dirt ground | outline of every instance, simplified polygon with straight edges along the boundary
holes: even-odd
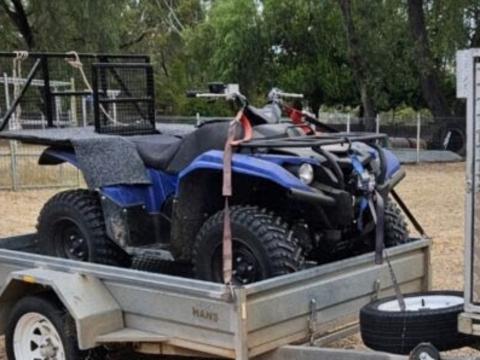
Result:
[[[463,286],[463,240],[464,218],[464,162],[453,164],[437,164],[414,166],[406,166],[407,178],[398,186],[399,193],[434,241],[432,256],[433,268],[433,285],[435,289],[456,289],[461,290]],[[43,203],[57,191],[54,190],[38,190],[19,192],[0,192],[0,237],[34,230],[34,226],[37,215]],[[337,347],[362,348],[361,341],[357,335],[333,344]],[[480,354],[469,350],[454,352],[471,358]],[[0,356],[0,360],[5,359]]]

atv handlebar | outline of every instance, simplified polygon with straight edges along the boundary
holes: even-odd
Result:
[[[197,91],[189,91],[185,94],[190,98],[210,98],[214,99],[221,98],[227,98],[228,94],[207,93],[205,93]]]
[[[304,95],[299,93],[291,93],[283,92],[275,89],[271,91],[270,94],[275,95],[278,97],[283,98],[294,98],[303,99],[304,97]]]

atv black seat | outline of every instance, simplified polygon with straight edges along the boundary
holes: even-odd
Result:
[[[182,141],[182,139],[178,137],[170,135],[158,134],[154,135],[136,136],[129,138],[136,146],[139,155],[145,164],[146,166],[157,169],[166,169],[171,160],[177,151]]]
[[[139,154],[146,166],[172,173],[178,173],[191,163],[197,157],[203,153],[210,150],[223,150],[228,136],[229,121],[206,122],[193,132],[187,134],[182,138],[174,136],[161,134],[144,136],[135,136],[130,138],[136,145]],[[236,138],[240,138],[242,134],[238,133]]]

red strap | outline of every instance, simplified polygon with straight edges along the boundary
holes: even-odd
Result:
[[[284,108],[287,114],[295,125],[299,125],[299,126],[305,133],[306,134],[311,134],[314,132],[312,128],[306,124],[304,120],[303,119],[303,115],[302,111],[296,109],[288,106],[284,106]]]
[[[253,135],[253,129],[247,117],[240,110],[237,114],[234,120],[230,124],[227,139],[224,150],[223,169],[223,185],[222,194],[225,198],[224,213],[223,246],[223,275],[225,284],[230,284],[232,280],[232,238],[229,203],[229,199],[232,195],[232,169],[233,147],[251,139]],[[235,141],[235,137],[239,123],[242,127],[244,132],[244,138]]]

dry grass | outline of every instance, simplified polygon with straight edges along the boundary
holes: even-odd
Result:
[[[432,253],[433,267],[433,286],[437,289],[463,289],[463,240],[464,218],[464,163],[455,164],[436,164],[407,167],[407,178],[399,185],[399,192],[434,241]],[[41,191],[26,191],[17,193],[9,192],[0,192],[0,236],[23,233],[34,229],[35,220],[42,205],[56,191],[43,190]],[[349,348],[362,348],[361,341],[357,335],[334,344],[334,346]],[[456,352],[465,356],[469,356],[473,354],[471,350]]]
[[[18,143],[16,149],[16,163],[17,183],[20,188],[28,188],[42,186],[75,186],[80,180],[78,171],[69,164],[65,164],[58,166],[39,166],[38,163],[39,156],[46,147]],[[0,188],[4,189],[12,187],[12,174],[11,149],[8,145],[0,144]]]

